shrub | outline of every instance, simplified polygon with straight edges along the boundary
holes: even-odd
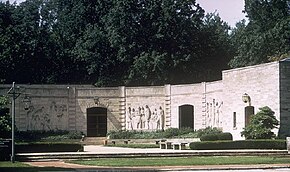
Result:
[[[199,137],[200,139],[201,136],[209,134],[221,133],[223,132],[219,129],[215,127],[214,128],[208,127],[204,129],[200,129],[196,131],[197,133],[197,137]]]
[[[190,149],[197,150],[217,150],[236,149],[283,149],[281,150],[286,149],[286,141],[284,140],[246,140],[242,141],[212,141],[196,142],[190,143]]]
[[[232,134],[230,133],[213,133],[215,134],[210,134],[202,135],[200,138],[201,141],[210,141],[225,140],[233,140]]]
[[[128,139],[132,138],[132,134],[133,135],[135,131],[129,131],[125,130],[127,131],[117,130],[119,131],[111,131],[107,134],[110,138],[111,139]]]
[[[202,135],[200,138],[201,141],[214,141],[218,140],[218,138],[217,134],[205,134],[207,135]]]
[[[15,152],[18,153],[26,153],[45,152],[74,152],[81,151],[83,150],[83,146],[81,144],[77,143],[69,143],[57,142],[59,143],[51,142],[35,142],[37,143],[20,144],[16,144],[15,148]]]
[[[8,97],[4,96],[0,96],[0,138],[11,138],[11,124],[12,122],[11,117],[9,113],[9,108],[8,110],[7,105],[9,104],[9,100]]]
[[[0,161],[6,161],[10,159],[12,146],[11,145],[11,140],[4,139],[0,139]]]
[[[246,139],[268,139],[275,138],[275,135],[271,130],[275,128],[280,124],[274,115],[275,114],[269,107],[265,106],[266,107],[259,108],[260,110],[256,115],[252,116],[249,125],[244,128],[244,132],[243,130],[240,135],[245,136]]]
[[[72,139],[81,139],[83,134],[83,133],[79,131],[67,131],[59,130],[55,131],[51,130],[52,131],[17,131],[15,135],[16,140],[22,142],[26,142],[45,141],[62,141]]]
[[[227,133],[222,133],[218,134],[218,140],[233,140],[233,137],[231,133],[225,132]]]

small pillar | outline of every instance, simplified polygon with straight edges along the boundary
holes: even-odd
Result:
[[[290,137],[288,137],[286,138],[287,146],[288,154],[290,154]]]

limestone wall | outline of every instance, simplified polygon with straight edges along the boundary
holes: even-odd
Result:
[[[66,86],[55,86],[33,85],[16,85],[21,87],[18,91],[22,93],[16,100],[15,122],[18,130],[69,130],[69,116],[68,112],[69,102],[69,91]],[[23,100],[25,96],[30,96],[31,103],[28,109],[24,111],[24,104]],[[3,85],[1,89],[2,94],[5,94],[12,85]]]
[[[250,96],[252,105],[255,109],[255,113],[257,113],[260,107],[267,106],[271,108],[276,114],[277,119],[280,119],[279,106],[280,99],[279,94],[280,89],[279,86],[279,62],[274,62],[265,64],[247,67],[241,68],[225,71],[223,71],[223,88],[224,114],[226,117],[224,120],[223,129],[230,132],[234,135],[234,139],[242,139],[240,133],[245,126],[245,113],[244,108],[248,105],[242,101],[242,96],[246,93]],[[234,112],[236,115],[236,123],[234,127]]]
[[[283,61],[281,62],[280,63],[280,124],[279,135],[286,137],[286,136],[289,137],[290,135],[290,61]]]
[[[87,126],[87,122],[86,118],[87,114],[87,109],[89,108],[96,107],[100,107],[107,108],[108,125],[108,131],[114,130],[118,130],[122,129],[121,120],[122,111],[120,110],[121,92],[121,88],[119,87],[105,88],[98,88],[91,86],[87,86],[85,87],[77,87],[73,88],[75,91],[75,112],[76,116],[75,121],[76,127],[75,125],[76,130],[85,132],[86,134]],[[99,104],[95,104],[94,99],[97,96],[99,100]]]
[[[165,114],[161,115],[160,113],[165,112],[165,88],[162,86],[157,87],[150,86],[152,87],[130,87],[126,88],[126,91],[125,95],[126,99],[126,113],[127,117],[125,121],[126,121],[126,129],[131,130],[147,130],[164,129],[166,125],[165,120]]]
[[[173,128],[180,128],[180,121],[181,108],[189,106],[193,110],[192,114],[185,114],[193,117],[192,125],[196,130],[208,127],[217,127],[226,132],[231,132],[235,139],[243,139],[240,134],[245,126],[245,108],[249,104],[242,102],[242,96],[246,93],[251,97],[251,104],[255,109],[254,113],[258,113],[258,108],[268,106],[274,111],[277,118],[281,123],[279,134],[286,136],[290,136],[290,62],[285,61],[283,62],[276,62],[241,68],[231,70],[223,71],[223,80],[214,82],[193,84],[138,87],[113,87],[99,88],[89,85],[20,85],[22,94],[16,101],[16,125],[19,130],[75,130],[87,132],[87,112],[88,108],[99,107],[107,109],[107,131],[116,130],[149,130]],[[31,104],[27,110],[24,110],[24,104],[22,100],[26,96],[30,96]],[[11,85],[0,85],[0,94],[6,94]],[[94,101],[97,97],[99,101],[96,104]],[[274,133],[278,133],[277,129]]]

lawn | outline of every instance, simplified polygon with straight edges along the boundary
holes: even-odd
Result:
[[[222,165],[241,164],[245,165],[258,164],[290,164],[290,157],[273,157],[267,156],[263,157],[243,157],[245,156],[239,157],[234,157],[232,156],[228,157],[224,156],[222,157],[168,157],[144,158],[102,158],[90,160],[80,160],[69,161],[67,162],[72,163],[85,165],[100,166],[121,167],[144,166],[180,166],[203,165]]]
[[[12,163],[7,161],[0,161],[0,171],[3,172],[31,172],[48,171],[62,171],[62,172],[67,171],[71,172],[76,170],[70,169],[61,168],[47,167],[36,167],[30,166],[26,164],[19,162]]]

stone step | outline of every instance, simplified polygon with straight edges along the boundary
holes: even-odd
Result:
[[[130,158],[134,157],[138,158],[151,157],[177,157],[200,156],[280,156],[289,157],[287,150],[255,150],[250,151],[244,150],[223,150],[225,151],[217,150],[212,150],[208,151],[204,150],[203,151],[181,150],[170,151],[166,150],[162,150],[161,149],[159,153],[156,148],[155,151],[149,152],[151,151],[135,152],[129,151],[125,153],[117,151],[113,153],[95,152],[74,152],[42,153],[24,153],[16,155],[16,161],[26,161],[24,162],[32,161],[49,161],[65,159],[81,159],[104,158],[123,158],[130,157]]]

